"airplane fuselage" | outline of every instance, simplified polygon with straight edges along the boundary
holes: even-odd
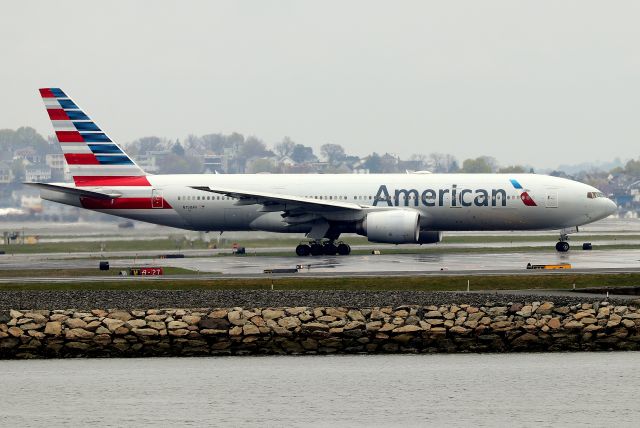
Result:
[[[308,233],[314,219],[301,217],[299,222],[284,221],[282,213],[287,211],[287,204],[266,205],[209,191],[197,190],[192,187],[234,188],[320,200],[355,203],[363,208],[359,212],[328,212],[322,217],[341,226],[340,232],[355,232],[356,225],[369,212],[400,209],[417,210],[420,214],[420,229],[439,231],[564,229],[585,224],[607,217],[616,205],[591,186],[562,178],[533,174],[232,174],[181,174],[177,175],[147,175],[148,186],[104,186],[82,187],[84,189],[118,193],[123,196],[110,200],[99,200],[46,190],[42,190],[42,198],[119,216],[168,226],[201,231],[234,231],[251,230]]]

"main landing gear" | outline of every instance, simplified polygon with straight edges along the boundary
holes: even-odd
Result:
[[[296,248],[296,254],[299,256],[306,256],[310,255],[314,256],[327,255],[349,255],[351,251],[351,247],[347,244],[343,242],[336,242],[332,240],[325,241],[313,241],[309,243],[301,243]]]
[[[555,247],[558,252],[568,252],[570,248],[568,241],[569,238],[567,233],[561,233],[559,242],[557,242]]]

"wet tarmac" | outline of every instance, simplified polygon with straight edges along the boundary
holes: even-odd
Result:
[[[203,273],[214,273],[229,276],[241,276],[261,274],[268,269],[294,268],[301,264],[300,274],[331,274],[335,275],[366,274],[390,275],[397,274],[470,273],[508,273],[512,272],[537,273],[541,271],[525,270],[527,264],[547,264],[570,263],[574,271],[640,271],[640,249],[618,250],[573,250],[567,253],[559,253],[551,249],[547,251],[484,253],[463,253],[395,254],[305,257],[259,256],[191,256],[180,259],[165,259],[144,257],[136,258],[122,258],[122,256],[106,254],[103,259],[110,262],[111,269],[125,269],[130,267],[153,266],[185,268]],[[99,259],[67,258],[61,259],[51,255],[4,255],[0,260],[0,269],[53,269],[98,268]],[[38,276],[35,270],[33,276]]]

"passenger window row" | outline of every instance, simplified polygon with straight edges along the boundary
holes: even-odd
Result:
[[[177,197],[178,201],[191,201],[195,200],[199,201],[210,200],[236,200],[238,199],[226,196],[200,196],[184,195]],[[303,196],[306,198],[320,200],[347,200],[348,196],[329,196],[323,195],[319,196]],[[362,201],[367,200],[373,200],[374,196],[353,196],[353,199]],[[601,192],[588,192],[588,198],[605,197]],[[515,196],[507,196],[507,199],[516,199],[520,197],[513,195]],[[396,200],[395,196],[391,196],[390,200]],[[414,198],[411,194],[408,199],[413,200]],[[387,200],[384,198],[380,198],[380,200]]]
[[[204,200],[234,200],[237,198],[233,198],[225,196],[178,196],[177,200],[181,201]]]

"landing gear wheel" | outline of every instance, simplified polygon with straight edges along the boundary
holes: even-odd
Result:
[[[317,243],[312,243],[310,246],[310,254],[313,256],[318,256],[323,254],[323,247],[321,244]]]
[[[336,255],[336,254],[338,250],[335,244],[331,242],[327,242],[323,247],[323,253],[326,255]]]
[[[349,245],[344,243],[340,243],[337,247],[337,253],[340,255],[349,255],[351,251],[351,249]]]
[[[556,250],[559,252],[565,252],[569,251],[570,247],[569,243],[565,241],[561,241],[557,243],[556,244]]]
[[[309,255],[311,251],[311,247],[309,245],[305,244],[301,244],[296,247],[296,254],[299,256],[307,256]]]

